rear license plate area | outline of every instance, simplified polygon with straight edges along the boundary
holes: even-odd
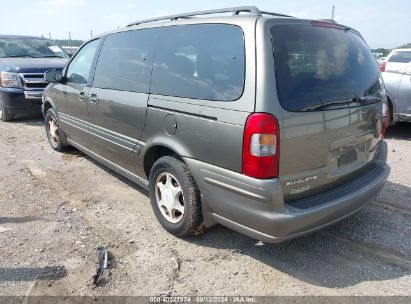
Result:
[[[342,167],[343,166],[348,165],[356,161],[357,161],[358,157],[357,152],[356,150],[349,150],[351,151],[344,152],[338,156],[338,167]]]

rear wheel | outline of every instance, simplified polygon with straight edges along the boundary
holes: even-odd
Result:
[[[149,180],[149,192],[153,210],[159,222],[168,232],[179,237],[185,237],[196,234],[202,223],[202,213],[200,192],[186,164],[175,157],[169,156],[165,156],[156,161],[150,173]]]
[[[1,97],[0,95],[0,120],[4,122],[10,121],[14,119],[16,117],[12,114],[10,114],[5,106]]]
[[[62,152],[66,149],[68,145],[64,136],[64,134],[59,125],[57,118],[57,116],[53,108],[50,108],[47,112],[45,116],[46,130],[47,137],[50,144],[53,149],[57,151]]]
[[[387,123],[387,127],[392,126],[394,123],[394,118],[393,120],[394,115],[393,111],[393,107],[392,103],[390,99],[388,99],[388,104],[389,112]]]

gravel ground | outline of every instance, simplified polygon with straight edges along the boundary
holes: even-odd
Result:
[[[54,152],[47,143],[43,124],[40,119],[22,119],[11,123],[0,123],[0,260],[0,295],[219,295],[411,295],[411,125],[404,124],[391,128],[387,137],[390,152],[388,161],[392,168],[392,174],[384,189],[371,204],[352,217],[317,233],[278,245],[263,244],[221,226],[214,227],[198,237],[184,240],[173,237],[160,227],[152,212],[147,193],[74,149],[65,154]],[[114,257],[113,266],[108,272],[98,288],[91,283],[96,261],[96,246],[100,244],[107,245]]]

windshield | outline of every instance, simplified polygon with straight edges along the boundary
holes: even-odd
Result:
[[[273,45],[278,96],[281,104],[288,111],[306,111],[310,109],[319,109],[325,104],[334,103],[334,108],[352,106],[349,101],[361,99],[371,94],[375,94],[381,90],[381,85],[378,66],[369,48],[360,36],[349,30],[342,28],[330,28],[319,26],[303,24],[283,25],[273,26],[271,30]]]
[[[37,38],[0,38],[0,58],[17,57],[22,57],[43,58],[48,57],[65,58],[65,59],[69,58],[67,54],[58,46],[56,44],[49,40]]]

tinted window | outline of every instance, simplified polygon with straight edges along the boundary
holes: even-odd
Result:
[[[244,68],[245,64],[243,31],[238,27],[231,25],[212,25],[189,25],[168,27],[163,30],[159,49],[154,64],[151,87],[151,93],[165,95],[198,99],[225,101],[237,100],[242,94],[244,85]]]
[[[144,92],[148,93],[154,48],[154,44],[157,40],[157,29],[142,30],[123,32],[110,35],[105,39],[103,46],[101,50],[96,68],[93,85],[94,87],[139,92]]]
[[[390,57],[388,61],[390,62],[407,63],[411,62],[411,50],[410,52],[406,51],[397,51]]]
[[[66,77],[68,82],[82,84],[87,84],[93,62],[99,43],[99,39],[90,42],[82,47],[72,60],[69,65],[67,71]]]
[[[361,37],[351,31],[307,25],[279,25],[271,28],[273,44],[278,97],[283,107],[288,110],[293,111],[309,110],[330,102],[348,101],[358,97],[363,97],[371,92],[375,93],[380,87],[378,66],[368,47]]]

